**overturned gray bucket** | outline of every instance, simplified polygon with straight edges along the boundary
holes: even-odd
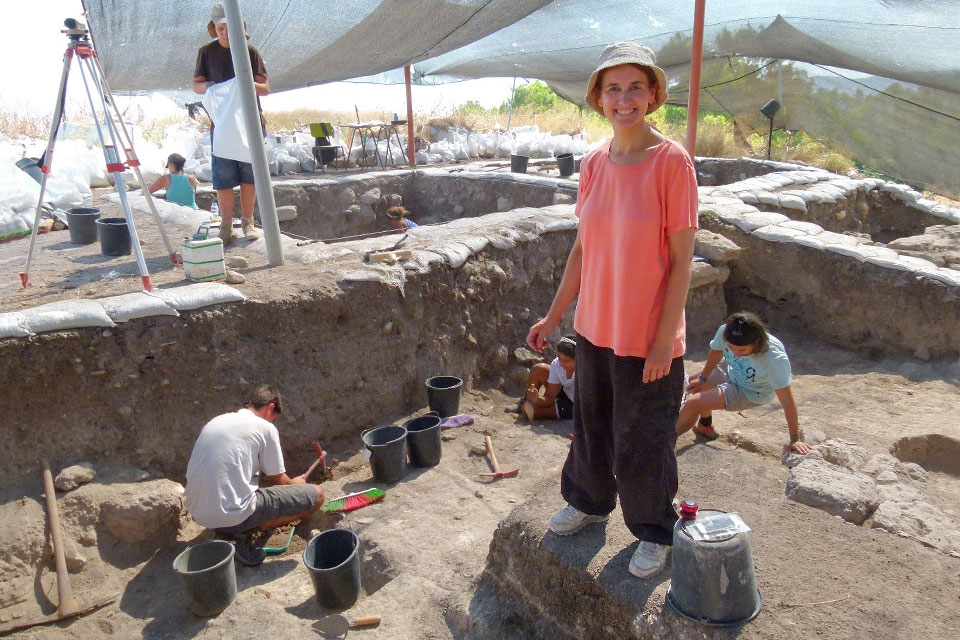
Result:
[[[219,614],[237,598],[237,587],[234,563],[234,547],[231,543],[220,540],[214,540],[189,547],[177,556],[173,563],[173,568],[180,578],[187,596],[190,609],[195,614],[202,617],[209,617]]]
[[[737,533],[718,541],[696,541],[691,536],[689,530],[698,520],[681,520],[674,526],[671,582],[666,601],[682,616],[710,626],[729,627],[740,625],[754,619],[759,613],[763,602],[756,584],[749,533]],[[698,519],[725,512],[713,510],[700,510]]]

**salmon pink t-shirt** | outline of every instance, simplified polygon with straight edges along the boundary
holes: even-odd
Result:
[[[597,346],[610,348],[619,356],[646,357],[656,335],[663,309],[670,264],[668,237],[681,230],[697,227],[698,201],[695,169],[687,152],[678,144],[665,139],[647,158],[635,164],[624,166],[614,164],[609,157],[609,142],[590,152],[582,161],[576,211],[582,248],[581,280],[574,325],[577,332]],[[673,357],[683,356],[685,349],[685,321],[682,315],[674,341]]]

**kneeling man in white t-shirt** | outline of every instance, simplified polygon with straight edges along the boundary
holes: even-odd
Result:
[[[186,508],[198,524],[216,531],[219,536],[235,541],[237,558],[243,563],[254,567],[262,562],[265,555],[262,549],[254,546],[250,540],[255,530],[265,531],[305,518],[317,510],[323,504],[323,489],[317,485],[307,484],[305,475],[290,477],[286,474],[277,428],[273,424],[281,413],[280,393],[272,386],[263,385],[256,388],[242,410],[215,417],[203,427],[192,452],[187,469]],[[258,477],[260,473],[266,476],[271,486],[259,488]]]

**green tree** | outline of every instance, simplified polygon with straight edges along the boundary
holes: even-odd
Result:
[[[515,89],[514,96],[514,108],[527,105],[535,112],[542,112],[549,111],[563,102],[563,98],[556,93],[547,85],[539,80],[532,83],[519,86]],[[500,112],[506,112],[510,107],[509,101],[505,101],[500,108]]]

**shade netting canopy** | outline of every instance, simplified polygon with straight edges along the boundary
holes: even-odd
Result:
[[[241,0],[240,5],[250,38],[265,60],[272,91],[281,91],[378,73],[436,56],[487,36],[550,3],[546,0]],[[199,47],[212,41],[206,30],[214,0],[175,0],[159,3],[154,0],[83,0],[94,42],[112,90],[117,91],[189,90]]]
[[[889,176],[960,198],[960,1],[944,0],[707,0],[700,109],[730,112],[744,125],[765,132],[767,122],[758,110],[772,97],[783,102],[774,126],[805,131],[834,148]],[[586,82],[604,45],[627,39],[649,45],[668,74],[671,104],[687,104],[694,0],[356,0],[349,2],[312,2],[308,0],[241,2],[251,39],[264,55],[274,91],[360,77],[368,81],[403,82],[398,68],[412,63],[416,84],[435,84],[478,77],[520,77],[543,80],[568,99],[582,105]],[[196,49],[206,42],[210,2],[186,0],[165,5],[164,14],[177,20],[158,20],[154,3],[135,0],[85,0],[93,35],[113,90],[182,89],[188,87]]]

